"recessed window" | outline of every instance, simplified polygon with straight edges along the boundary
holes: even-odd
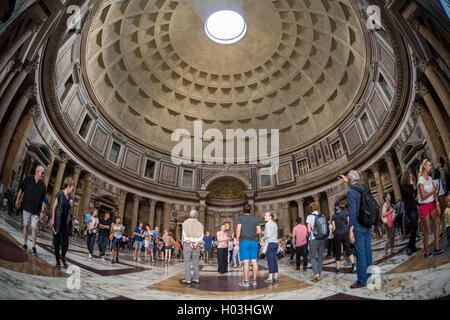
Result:
[[[336,141],[336,142],[332,144],[332,148],[335,158],[336,159],[341,157],[342,155],[342,150],[340,141]]]
[[[381,73],[379,75],[378,81],[381,87],[388,98],[390,100],[391,100],[394,94],[394,92],[391,86],[390,85]]]
[[[361,121],[364,127],[365,132],[368,138],[369,137],[375,132],[372,125],[366,113],[365,112],[361,118]]]
[[[60,88],[59,94],[59,98],[61,102],[64,100],[67,95],[74,84],[73,78],[71,74],[70,76],[66,81],[61,89]]]
[[[308,167],[307,160],[305,159],[298,161],[297,164],[299,175],[302,175],[307,173],[308,171]]]
[[[86,139],[89,132],[89,131],[92,121],[91,116],[90,118],[89,114],[86,114],[86,115],[79,130],[79,135],[84,139]]]
[[[193,180],[193,171],[189,170],[185,170],[183,171],[183,175],[182,186],[185,188],[192,188]]]
[[[145,177],[152,179],[154,178],[155,169],[156,167],[156,163],[153,161],[149,159],[148,158],[146,162],[145,173]]]
[[[272,179],[270,173],[270,169],[261,169],[260,173],[261,177],[261,186],[264,187],[268,187],[272,185]]]
[[[247,30],[247,26],[245,20],[242,15],[237,12],[230,10],[220,10],[211,14],[208,18],[205,24],[205,31],[208,37],[213,41],[220,44],[232,44],[237,42],[243,38]]]
[[[114,142],[113,142],[108,159],[110,161],[114,163],[117,163],[118,160],[121,147],[118,143]]]

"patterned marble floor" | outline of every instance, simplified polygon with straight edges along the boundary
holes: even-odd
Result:
[[[177,258],[168,265],[158,262],[153,264],[133,261],[131,252],[126,249],[120,255],[121,263],[112,265],[109,261],[101,261],[98,257],[98,249],[96,245],[94,258],[89,262],[85,243],[78,239],[71,240],[67,256],[68,270],[57,271],[53,266],[55,262],[51,249],[51,234],[42,232],[38,240],[38,257],[32,256],[30,252],[25,253],[20,250],[23,238],[17,217],[9,217],[5,212],[0,212],[0,299],[18,299],[22,300],[49,299],[73,300],[110,299],[144,299],[159,300],[182,299],[192,300],[201,299],[243,300],[248,299],[307,300],[316,299],[339,300],[392,299],[414,299],[425,300],[450,298],[450,247],[446,247],[446,240],[441,240],[441,247],[446,249],[444,254],[425,259],[422,250],[409,258],[405,253],[405,242],[396,237],[396,254],[384,258],[384,240],[374,239],[372,245],[375,271],[379,276],[373,286],[353,290],[348,287],[356,281],[356,275],[351,273],[350,266],[342,266],[340,274],[336,275],[334,259],[324,260],[324,270],[321,281],[317,283],[312,279],[312,272],[310,262],[306,271],[296,271],[294,262],[287,257],[279,260],[280,278],[279,283],[267,284],[262,281],[268,275],[267,262],[263,260],[259,261],[258,287],[242,288],[237,285],[242,278],[242,270],[229,267],[228,275],[217,275],[217,264],[202,264],[200,284],[185,285],[181,281],[184,277],[184,263]],[[423,242],[419,241],[418,246],[423,248]]]

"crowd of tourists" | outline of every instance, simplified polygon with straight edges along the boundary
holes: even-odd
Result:
[[[309,213],[305,222],[299,217],[290,237],[280,240],[278,236],[277,215],[268,211],[264,215],[264,232],[257,218],[251,214],[251,206],[247,203],[243,208],[244,214],[238,217],[235,233],[227,234],[227,226],[222,225],[213,237],[210,232],[204,233],[204,227],[198,220],[198,213],[195,209],[190,212],[190,218],[183,222],[180,240],[167,230],[161,232],[157,226],[141,223],[135,226],[131,237],[127,238],[121,217],[110,212],[99,214],[98,209],[92,209],[81,222],[72,216],[74,183],[71,177],[65,179],[50,208],[49,225],[53,234],[53,249],[56,261],[55,268],[68,267],[66,256],[69,244],[69,234],[85,235],[89,260],[93,260],[96,241],[98,245],[99,259],[104,260],[109,250],[111,263],[119,263],[119,252],[129,245],[134,261],[154,263],[158,260],[170,264],[174,256],[185,261],[185,283],[199,283],[199,260],[204,259],[205,264],[211,264],[214,250],[217,256],[218,274],[227,274],[230,263],[234,268],[243,267],[243,280],[238,284],[243,287],[257,286],[258,260],[264,257],[267,261],[269,272],[265,282],[278,282],[278,260],[285,256],[295,257],[296,270],[300,270],[300,264],[307,271],[310,258],[314,281],[321,281],[325,249],[329,248],[325,259],[334,257],[336,265],[335,272],[340,273],[343,253],[358,279],[350,288],[359,288],[367,285],[373,261],[371,243],[372,232],[377,236],[385,236],[385,257],[395,254],[395,243],[396,229],[400,229],[401,236],[409,238],[405,253],[410,256],[422,248],[416,247],[416,241],[423,237],[424,257],[442,254],[444,249],[440,247],[440,239],[447,233],[447,247],[450,243],[450,202],[448,174],[443,170],[444,164],[442,158],[435,166],[435,171],[430,160],[424,159],[420,166],[417,183],[412,172],[407,170],[402,174],[400,187],[402,200],[394,204],[391,193],[384,194],[384,202],[381,206],[375,201],[369,189],[360,182],[358,171],[352,170],[346,175],[339,176],[341,180],[349,186],[346,203],[338,204],[329,220],[320,211],[319,202],[309,203]],[[21,211],[24,241],[23,250],[28,251],[28,232],[30,225],[32,232],[32,253],[36,255],[37,225],[44,217],[48,201],[44,182],[45,168],[38,166],[34,174],[27,177],[21,182],[15,202],[15,208]],[[430,232],[434,233],[433,252],[428,246]],[[252,276],[250,279],[250,264],[252,268]]]

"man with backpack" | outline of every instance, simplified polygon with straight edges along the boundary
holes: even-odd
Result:
[[[309,236],[310,242],[310,254],[312,267],[314,275],[314,280],[320,281],[320,275],[322,271],[323,267],[323,256],[325,248],[326,239],[328,238],[329,234],[329,228],[327,218],[319,212],[320,208],[318,202],[312,202],[309,206],[312,213],[307,218],[307,228]]]
[[[349,236],[350,242],[355,244],[356,255],[357,261],[356,265],[357,269],[357,282],[350,286],[351,290],[367,286],[367,281],[370,275],[367,271],[372,264],[371,235],[371,227],[378,221],[379,215],[379,207],[368,189],[363,185],[359,183],[360,177],[356,170],[351,170],[347,176],[341,175],[342,181],[350,185],[350,189],[347,194],[349,218]]]
[[[439,176],[434,178],[439,180],[439,187],[437,191],[438,198],[440,206],[441,211],[441,224],[440,222],[441,228],[441,237],[445,232],[445,228],[444,214],[442,214],[446,210],[447,206],[446,196],[449,194],[450,188],[450,177],[448,173],[444,170],[445,162],[441,156],[436,164],[436,168],[439,172]]]

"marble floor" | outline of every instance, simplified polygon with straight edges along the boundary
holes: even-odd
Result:
[[[336,274],[334,259],[325,259],[321,282],[314,282],[310,262],[307,271],[295,270],[295,262],[286,257],[279,261],[280,279],[278,283],[268,284],[263,282],[268,273],[266,260],[259,261],[260,268],[257,287],[239,288],[238,283],[243,277],[241,269],[230,267],[227,275],[217,275],[217,263],[206,264],[202,263],[200,274],[200,283],[188,285],[181,282],[184,277],[184,263],[177,258],[167,265],[161,262],[149,263],[132,261],[132,253],[126,249],[120,253],[120,263],[112,265],[109,260],[101,261],[98,257],[98,249],[96,244],[93,260],[89,262],[85,242],[79,239],[71,239],[67,256],[69,268],[59,271],[53,268],[55,261],[51,248],[51,234],[46,232],[41,232],[37,244],[38,257],[33,256],[30,251],[26,252],[21,251],[23,238],[18,218],[9,216],[4,212],[0,212],[0,299],[45,300],[139,299],[164,300],[178,299],[195,300],[199,299],[268,300],[311,300],[322,299],[326,300],[407,299],[429,300],[450,298],[450,247],[446,246],[446,240],[442,239],[440,243],[445,252],[441,255],[424,258],[422,250],[409,257],[405,253],[406,240],[396,239],[396,251],[392,256],[384,257],[384,240],[374,238],[372,243],[375,279],[372,285],[365,288],[353,289],[348,288],[356,279],[349,266],[341,266],[341,274]],[[423,243],[419,240],[418,247],[423,247]],[[27,247],[31,247],[30,240]]]

